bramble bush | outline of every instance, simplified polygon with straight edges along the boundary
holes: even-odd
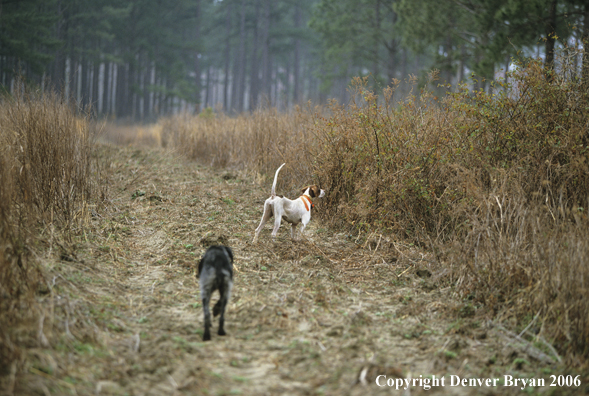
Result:
[[[366,88],[366,79],[356,78],[352,84],[354,100],[347,106],[331,103],[331,116],[317,119],[313,129],[318,139],[315,172],[328,192],[327,217],[341,226],[358,230],[377,230],[391,233],[428,247],[436,254],[440,270],[464,297],[483,303],[493,312],[514,315],[521,325],[535,316],[543,318],[530,337],[556,343],[562,351],[589,356],[589,268],[585,264],[589,258],[589,223],[586,212],[589,205],[589,95],[570,67],[564,60],[550,83],[539,60],[525,60],[493,86],[492,92],[470,92],[465,85],[440,100],[427,90],[411,96],[396,106],[392,106],[396,83],[385,89],[381,98]]]

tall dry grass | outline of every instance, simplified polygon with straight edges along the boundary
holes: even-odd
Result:
[[[500,194],[491,193],[484,199],[478,212],[470,212],[468,229],[464,234],[456,236],[453,244],[438,246],[446,256],[444,262],[451,263],[448,277],[464,297],[484,304],[493,314],[505,319],[513,319],[520,331],[529,326],[524,335],[528,340],[545,344],[554,344],[560,352],[569,356],[582,356],[586,359],[589,354],[589,294],[588,285],[589,267],[589,223],[586,218],[569,219],[564,216],[552,217],[546,207],[526,201],[523,197],[508,193]]]
[[[441,99],[426,90],[414,91],[400,102],[395,97],[397,80],[379,95],[369,90],[365,79],[357,78],[351,84],[352,101],[344,106],[333,101],[323,112],[308,108],[286,116],[267,109],[232,119],[223,115],[181,116],[165,120],[163,129],[169,144],[189,156],[219,166],[237,166],[269,175],[284,161],[291,169],[280,178],[292,186],[318,181],[328,192],[319,214],[335,226],[367,234],[376,230],[410,240],[434,252],[438,260],[441,279],[454,285],[461,296],[482,304],[498,318],[510,317],[522,328],[535,321],[526,331],[529,338],[555,344],[561,352],[589,358],[589,240],[589,95],[577,77],[576,63],[562,58],[552,81],[547,81],[541,61],[526,59],[518,64],[505,81],[496,82],[492,92],[470,91],[464,85]]]
[[[247,170],[262,175],[273,175],[276,170],[284,161],[288,164],[280,173],[279,188],[295,188],[306,186],[314,176],[314,160],[312,151],[308,149],[316,140],[308,127],[313,121],[316,109],[307,108],[297,108],[290,114],[279,113],[276,109],[261,109],[251,114],[243,114],[236,117],[205,112],[198,116],[184,114],[164,119],[161,123],[163,145],[172,147],[188,157],[216,167],[230,167]]]
[[[32,254],[41,240],[39,236],[42,229],[52,229],[57,234],[66,238],[80,226],[88,213],[88,201],[99,191],[96,187],[97,175],[93,167],[91,127],[85,118],[79,115],[74,108],[54,94],[38,92],[20,85],[15,97],[3,97],[0,104],[0,367],[8,370],[18,353],[19,345],[9,336],[18,321],[34,316],[35,306],[33,296],[43,282],[42,271]]]
[[[133,146],[154,147],[162,147],[162,122],[151,124],[129,124],[112,122],[108,122],[103,125],[99,134],[99,141],[109,144]]]

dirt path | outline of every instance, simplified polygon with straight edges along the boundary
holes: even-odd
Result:
[[[450,376],[503,379],[506,373],[518,378],[541,377],[549,383],[549,374],[563,374],[546,351],[514,340],[513,334],[491,324],[476,307],[453,296],[450,288],[440,289],[427,269],[429,257],[412,248],[374,236],[347,235],[327,228],[315,217],[307,229],[308,241],[291,242],[288,227],[282,227],[276,244],[269,241],[270,225],[263,231],[258,246],[250,244],[272,181],[257,184],[237,172],[215,171],[158,150],[104,147],[112,173],[111,206],[105,213],[93,213],[93,229],[68,248],[47,264],[53,277],[52,290],[42,301],[48,312],[43,329],[49,347],[31,349],[29,373],[17,381],[15,394],[216,395],[289,395],[442,394],[500,394],[521,392],[518,387],[475,387],[449,386]],[[227,243],[235,252],[236,275],[234,291],[226,317],[226,337],[217,336],[215,319],[211,342],[202,343],[202,312],[194,269],[207,244],[216,240]],[[447,377],[445,386],[426,390],[418,384],[405,391],[374,384],[380,374],[381,384],[401,378]],[[528,388],[529,392],[575,393],[567,388]]]

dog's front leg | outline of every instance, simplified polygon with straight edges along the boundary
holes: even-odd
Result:
[[[302,240],[303,240],[304,235],[303,234],[306,227],[306,223],[302,221],[301,226],[299,233],[299,239]]]
[[[292,240],[296,240],[295,235],[296,237],[296,226],[298,225],[294,224],[291,224],[291,236]]]

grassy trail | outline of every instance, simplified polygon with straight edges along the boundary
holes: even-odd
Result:
[[[91,229],[59,254],[47,254],[51,289],[41,300],[47,314],[38,329],[48,342],[27,352],[31,362],[25,375],[13,378],[14,394],[67,395],[323,395],[400,394],[404,392],[375,385],[376,376],[412,378],[456,375],[464,378],[543,377],[549,385],[549,374],[563,374],[546,350],[516,341],[513,334],[488,321],[474,306],[457,298],[450,288],[440,289],[427,269],[430,257],[418,250],[377,235],[367,236],[349,235],[325,227],[317,216],[311,220],[305,241],[291,242],[289,227],[282,226],[276,244],[270,241],[270,225],[266,226],[257,245],[250,245],[254,230],[260,220],[263,202],[270,192],[271,180],[258,183],[240,172],[218,171],[189,162],[163,150],[106,146],[100,149],[111,172],[111,202],[105,213],[93,213]],[[234,248],[236,271],[234,292],[226,315],[226,337],[216,336],[217,321],[214,322],[212,342],[202,343],[202,310],[194,268],[208,243],[221,241]],[[447,384],[437,394],[520,394],[519,387],[452,387]],[[414,386],[403,394],[430,394],[421,386]],[[551,388],[559,394],[575,393],[580,389]],[[534,389],[532,393],[547,392],[549,387]],[[294,192],[277,191],[290,197]]]

